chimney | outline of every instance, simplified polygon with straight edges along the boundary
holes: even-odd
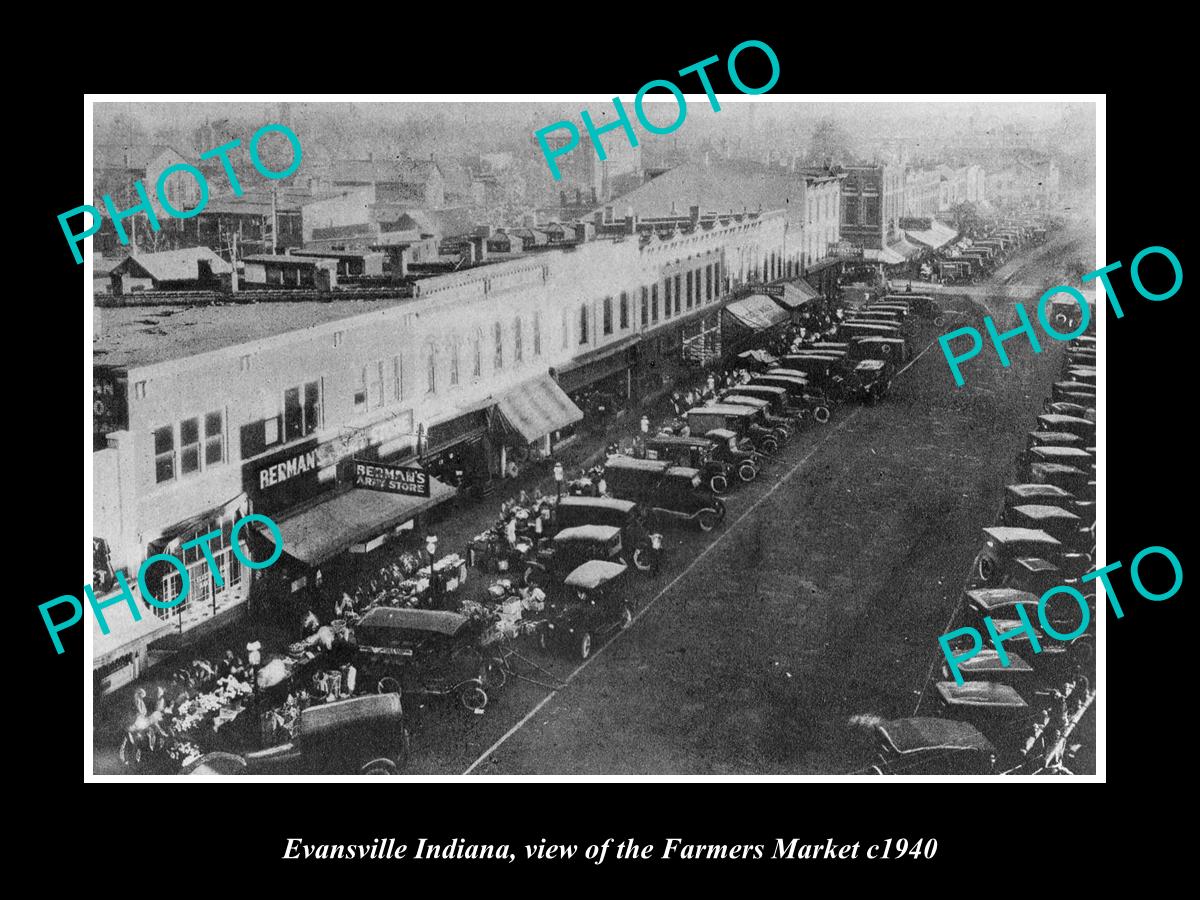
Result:
[[[410,250],[408,246],[400,246],[396,252],[393,263],[393,273],[394,277],[402,279],[408,277],[408,266]]]
[[[471,238],[471,245],[474,250],[475,261],[481,263],[487,261],[487,247],[486,245],[487,237],[483,235],[476,235]]]
[[[700,205],[693,205],[689,207],[689,213],[691,221],[694,223],[698,222],[700,215]]]
[[[477,261],[477,245],[473,240],[466,243],[462,246],[461,254],[465,265],[469,267],[475,265]]]
[[[484,224],[475,227],[475,234],[484,238],[489,238],[494,234],[493,226],[489,224]]]
[[[613,222],[614,211],[612,206],[606,206],[604,212],[604,221],[609,223]]]
[[[596,226],[602,225],[604,221],[604,214],[600,211],[596,211],[593,215],[594,222]]]

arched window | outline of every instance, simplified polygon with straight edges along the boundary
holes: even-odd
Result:
[[[450,346],[450,378],[449,382],[451,386],[458,386],[460,379],[460,341],[458,336],[452,336]]]
[[[522,321],[519,316],[514,319],[514,362],[519,365],[523,360],[523,344]]]
[[[502,326],[500,322],[494,323],[494,369],[498,370],[503,368],[503,343]]]
[[[604,297],[603,304],[603,335],[611,335],[613,331],[613,307],[612,296]]]
[[[482,349],[483,333],[481,329],[476,329],[472,342],[473,344],[473,366],[472,373],[473,377],[477,378],[481,377],[482,357]]]
[[[588,343],[588,313],[587,304],[583,303],[580,307],[579,334],[579,344],[583,345]]]
[[[542,351],[541,344],[540,312],[535,312],[533,316],[533,352],[535,357],[540,356]]]

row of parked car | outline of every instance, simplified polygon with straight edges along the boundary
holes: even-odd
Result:
[[[1027,219],[1001,221],[977,233],[974,237],[956,242],[949,252],[938,257],[932,264],[933,273],[947,283],[972,283],[979,278],[985,278],[1006,262],[1019,249],[1045,242],[1052,223],[1045,219],[1031,218]]]
[[[1019,606],[1032,624],[1041,651],[1035,654],[1027,632],[1004,641],[1009,663],[1003,666],[996,649],[984,649],[958,666],[964,683],[958,684],[945,664],[931,696],[922,700],[936,706],[936,715],[880,722],[876,729],[878,760],[872,771],[881,774],[988,774],[1066,771],[1067,738],[1094,695],[1095,645],[1090,629],[1067,643],[1052,639],[1039,627],[1038,602],[1045,590],[1062,584],[1074,587],[1087,598],[1089,617],[1095,619],[1095,583],[1080,580],[1095,567],[1096,353],[1094,334],[1084,334],[1066,345],[1061,375],[1016,460],[1018,479],[1007,487],[994,525],[982,529],[983,545],[972,565],[955,620],[988,635],[984,619],[989,616],[1000,635],[1020,628]],[[1045,607],[1047,621],[1058,634],[1071,634],[1081,626],[1084,613],[1074,601],[1060,596]],[[952,651],[965,655],[971,646],[969,634],[952,641]]]

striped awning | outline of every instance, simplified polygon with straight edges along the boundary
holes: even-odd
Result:
[[[562,389],[549,375],[542,375],[513,389],[497,402],[497,411],[507,429],[521,436],[527,443],[531,443],[546,435],[583,419],[583,414]]]
[[[789,313],[768,296],[761,294],[754,294],[725,306],[725,311],[740,323],[754,330],[764,330],[789,321]]]

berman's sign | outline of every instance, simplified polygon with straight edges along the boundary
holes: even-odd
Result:
[[[425,498],[430,498],[430,484],[428,474],[417,465],[387,465],[372,461],[353,459],[354,487],[378,491]]]

